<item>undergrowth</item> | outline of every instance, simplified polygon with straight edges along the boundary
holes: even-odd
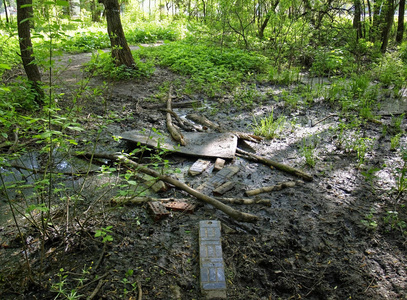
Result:
[[[188,87],[187,91],[196,91],[205,93],[211,96],[218,94],[223,94],[239,84],[244,79],[255,74],[260,74],[266,72],[268,61],[266,57],[259,54],[245,51],[238,49],[222,49],[202,44],[183,42],[172,42],[159,47],[149,47],[143,48],[140,52],[140,57],[150,58],[154,58],[160,66],[167,67],[178,74],[190,76],[191,81]]]

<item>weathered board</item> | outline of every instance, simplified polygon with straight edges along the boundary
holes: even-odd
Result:
[[[186,142],[186,146],[180,146],[169,136],[165,134],[159,134],[155,132],[143,132],[136,130],[122,133],[121,135],[122,139],[136,143],[138,143],[152,147],[157,148],[157,144],[161,148],[188,155],[202,157],[218,157],[228,159],[234,158],[236,152],[237,142],[237,138],[234,134],[228,133],[209,133],[187,132],[182,133]]]

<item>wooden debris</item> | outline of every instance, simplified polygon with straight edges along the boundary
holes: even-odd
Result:
[[[110,200],[112,206],[121,205],[141,205],[145,203],[157,201],[155,202],[159,202],[180,201],[187,201],[191,199],[189,199],[181,198],[183,199],[169,198],[157,198],[146,196],[142,196],[138,197],[130,197],[132,198],[126,197],[115,197]]]
[[[215,162],[214,169],[215,171],[219,171],[220,170],[224,167],[225,161],[225,160],[221,158],[217,158]]]
[[[215,189],[220,186],[233,176],[240,170],[239,167],[235,166],[229,166],[224,168],[217,173],[207,181],[199,186],[197,190],[204,194],[208,194],[212,192]]]
[[[195,210],[196,206],[196,205],[190,203],[179,201],[176,201],[172,202],[164,203],[163,206],[170,210],[188,212],[186,213],[191,213]]]
[[[237,148],[236,152],[244,155],[248,158],[252,158],[256,161],[259,161],[269,166],[275,167],[275,168],[280,170],[291,174],[302,178],[307,181],[312,181],[313,177],[310,175],[302,171],[292,167],[271,160],[257,155],[252,153],[247,152],[238,148]]]
[[[191,120],[204,126],[217,131],[223,132],[221,128],[218,124],[214,123],[203,116],[201,116],[197,114],[188,114],[186,117]]]
[[[271,206],[271,201],[267,199],[258,199],[240,198],[222,198],[216,197],[217,200],[228,203],[232,204],[247,205],[259,204],[260,205]]]
[[[252,190],[247,191],[246,190],[245,195],[250,196],[259,195],[257,194],[264,193],[274,191],[282,190],[284,188],[294,187],[296,184],[296,182],[292,181],[288,181],[286,182],[278,183],[278,184],[271,186],[264,187]]]
[[[176,102],[172,104],[172,107],[175,108],[187,108],[194,107],[192,108],[198,107],[202,107],[202,102],[198,100],[191,100],[193,101],[188,101]],[[156,104],[154,104],[142,105],[147,109],[155,109],[166,108],[166,104],[164,103],[160,103]]]
[[[157,198],[145,196],[143,197],[135,197],[131,198],[127,197],[115,197],[110,200],[111,205],[115,206],[120,205],[141,205],[150,202],[164,202],[163,206],[166,206],[165,202],[187,202],[191,200],[187,198]],[[214,199],[227,203],[243,205],[250,205],[257,204],[262,205],[271,206],[270,200],[266,199],[241,198],[223,198],[217,197]]]
[[[228,191],[229,191],[234,188],[235,184],[234,182],[229,181],[227,182],[226,182],[220,186],[213,190],[213,194],[216,196],[222,195]]]
[[[207,119],[206,117],[195,114],[188,114],[186,117],[191,120],[213,130],[220,132],[227,132],[227,130],[222,129],[219,125]],[[260,137],[252,134],[242,133],[244,132],[238,132],[232,131],[231,133],[235,135],[240,139],[247,140],[249,141],[258,143],[258,142],[263,140],[264,139]]]
[[[206,170],[209,166],[211,162],[206,160],[200,159],[198,159],[190,168],[188,172],[191,176],[195,176],[200,174]]]
[[[172,122],[171,113],[167,112],[166,117],[167,124],[167,128],[170,134],[175,141],[180,143],[183,146],[187,145],[182,134],[173,126]],[[172,111],[171,106],[171,99],[172,85],[169,90],[169,95],[167,101],[167,109],[168,111]]]
[[[139,176],[137,177],[144,181],[144,185],[145,185],[151,189],[156,193],[161,192],[168,190],[168,187],[164,182],[146,174],[143,174],[143,176]]]
[[[149,207],[152,213],[154,220],[160,220],[170,214],[160,202],[148,202]]]
[[[259,217],[248,213],[238,211],[231,207],[219,201],[212,197],[208,196],[173,178],[169,176],[161,174],[156,171],[143,166],[129,159],[125,155],[119,154],[104,154],[104,158],[112,160],[117,160],[125,164],[129,165],[133,167],[138,171],[158,178],[183,190],[191,195],[195,197],[199,200],[211,205],[220,210],[232,218],[238,221],[247,222],[255,222],[259,220]],[[99,153],[97,154],[89,154],[95,157],[100,157],[103,155]],[[220,171],[216,174],[218,174],[227,168],[225,168]],[[236,167],[237,168],[236,172],[240,169]]]
[[[234,131],[230,133],[232,133],[238,137],[239,139],[244,140],[250,141],[253,142],[258,143],[263,140],[263,138],[255,135],[242,132],[238,132]]]
[[[189,127],[185,125],[183,120],[179,117],[177,113],[176,114],[173,110],[163,109],[159,109],[164,112],[169,113],[173,116],[174,116],[178,123],[181,128],[185,130],[190,130],[190,128],[187,128]],[[194,128],[196,127],[191,127]]]
[[[147,134],[137,130],[133,130],[131,131],[123,132],[121,135],[122,139],[130,141],[134,143],[145,145],[155,148],[159,145],[161,149],[165,149],[187,155],[196,156],[200,158],[205,157],[232,159],[235,157],[238,139],[235,135],[228,133],[215,133],[183,132],[183,136],[187,146],[179,147],[179,143],[177,143],[169,136],[165,134],[160,134],[155,132],[151,132]]]

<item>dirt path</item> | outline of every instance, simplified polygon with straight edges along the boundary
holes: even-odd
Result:
[[[138,282],[142,285],[143,299],[201,299],[199,287],[199,253],[197,241],[199,220],[218,219],[223,223],[222,242],[225,265],[228,299],[407,299],[406,239],[397,229],[397,220],[386,223],[385,218],[397,207],[399,222],[406,214],[406,208],[397,204],[406,202],[404,194],[397,198],[394,191],[396,166],[401,166],[400,153],[390,151],[390,137],[383,134],[382,128],[370,122],[360,125],[359,130],[373,141],[372,150],[367,153],[366,168],[358,168],[356,153],[347,152],[340,144],[339,117],[332,117],[314,127],[310,124],[337,111],[325,102],[317,102],[306,108],[290,109],[272,97],[267,98],[252,110],[241,110],[226,105],[228,98],[222,99],[223,104],[207,99],[208,106],[199,112],[230,130],[249,131],[254,116],[265,116],[273,109],[275,116],[285,115],[288,124],[279,138],[246,145],[258,154],[309,172],[314,178],[313,182],[301,183],[294,187],[264,194],[258,196],[270,201],[270,206],[250,205],[233,205],[237,209],[258,215],[261,219],[257,224],[243,224],[234,221],[212,207],[194,202],[199,205],[193,214],[174,212],[167,218],[154,222],[149,214],[147,205],[126,207],[104,214],[100,224],[93,224],[89,233],[81,240],[75,235],[69,236],[69,246],[62,248],[57,240],[46,246],[51,253],[43,278],[58,283],[57,272],[62,268],[67,271],[66,288],[76,288],[82,270],[99,263],[87,277],[104,276],[104,282],[98,293],[100,299],[136,299]],[[166,70],[158,69],[150,79],[111,83],[108,94],[107,108],[123,118],[109,125],[106,131],[114,135],[128,130],[154,127],[165,132],[165,126],[162,112],[140,108],[140,104],[156,94],[162,84],[180,77]],[[296,178],[261,164],[238,157],[227,164],[240,167],[240,172],[233,178],[235,188],[223,196],[242,198],[245,190],[271,185]],[[65,55],[63,61],[73,60],[68,68],[56,77],[67,94],[82,76],[80,66],[90,58],[90,54]],[[190,177],[185,173],[195,160],[187,157],[169,156],[170,168],[182,170],[174,176],[195,188],[211,176],[212,169],[197,177]],[[12,288],[12,275],[3,277],[3,299],[53,299],[56,294],[34,289],[24,295],[16,295]],[[90,237],[100,225],[112,225],[113,241],[105,247]],[[301,150],[305,140],[315,143],[315,168],[306,167]],[[101,106],[90,99],[83,108],[83,114],[103,112]],[[259,85],[258,90],[265,95],[277,94],[282,87]],[[109,140],[109,149],[118,151],[130,145]],[[183,192],[171,189],[161,197],[186,197]],[[97,278],[94,284],[81,290],[88,296],[96,287]],[[379,169],[370,178],[362,172],[374,167]],[[1,249],[2,260],[16,249]],[[182,115],[196,110],[184,109],[176,112]],[[102,84],[100,79],[92,79],[91,86]],[[383,117],[381,122],[391,124],[391,117]],[[11,270],[12,265],[10,261],[3,269]],[[3,228],[2,232],[12,232],[12,228]],[[107,206],[109,197],[100,200]],[[197,95],[191,98],[200,99],[204,96]],[[403,119],[402,129],[407,127]]]

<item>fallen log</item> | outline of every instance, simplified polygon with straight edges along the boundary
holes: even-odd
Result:
[[[180,132],[173,126],[172,122],[171,113],[169,112],[167,112],[166,116],[167,128],[170,134],[175,141],[178,142],[183,146],[187,145],[184,139],[184,138]],[[167,102],[167,109],[168,111],[172,111],[171,105],[171,101],[172,85],[169,90],[169,92]]]
[[[227,205],[221,202],[216,199],[206,195],[175,179],[169,176],[160,174],[156,171],[152,170],[137,163],[129,159],[121,154],[111,154],[104,157],[111,160],[116,160],[121,162],[127,165],[135,167],[138,171],[149,175],[157,178],[174,186],[183,190],[193,196],[199,200],[209,204],[220,210],[229,216],[238,221],[249,222],[255,222],[259,220],[259,217],[254,215],[238,211]],[[100,154],[96,155],[93,157],[100,157]]]
[[[261,193],[265,193],[268,192],[281,190],[285,188],[294,187],[296,184],[296,182],[292,181],[288,181],[286,182],[282,182],[272,186],[269,186],[256,189],[247,191],[245,193],[246,196],[252,196],[257,195]]]
[[[292,167],[271,160],[252,153],[247,152],[238,148],[237,147],[236,152],[244,155],[249,158],[252,158],[269,166],[275,167],[277,169],[288,173],[302,178],[307,181],[312,181],[313,177],[310,175],[302,171]]]

